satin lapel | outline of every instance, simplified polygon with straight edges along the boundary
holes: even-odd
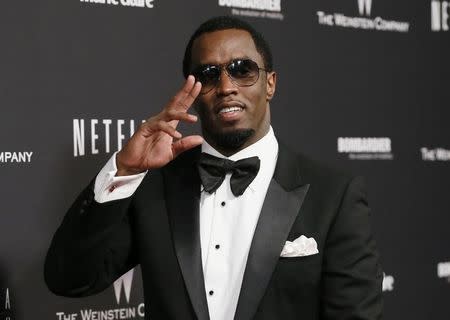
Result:
[[[195,166],[195,162],[198,157],[200,148],[196,148],[188,152],[181,157],[164,168],[166,202],[168,210],[175,250],[185,283],[188,292],[195,312],[199,320],[209,320],[209,315],[204,286],[204,280],[202,267],[199,224],[199,212],[200,180]]]
[[[268,189],[260,215],[252,242],[244,275],[234,320],[249,320],[253,318],[264,294],[291,228],[298,215],[310,184],[302,184],[296,157],[284,145],[280,144],[278,159],[275,172]]]

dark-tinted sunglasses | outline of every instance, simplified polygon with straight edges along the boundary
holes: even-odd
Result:
[[[199,94],[205,94],[209,92],[214,88],[215,88],[220,79],[223,69],[233,84],[243,87],[251,86],[258,82],[260,70],[267,71],[264,69],[259,67],[257,63],[250,59],[235,59],[228,63],[219,65],[202,65],[194,69],[192,73],[196,79],[196,80],[201,82],[202,88]]]

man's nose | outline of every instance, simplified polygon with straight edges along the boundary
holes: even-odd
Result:
[[[229,95],[237,92],[238,90],[237,85],[236,85],[232,82],[230,77],[224,69],[223,70],[222,68],[220,77],[216,86],[216,91],[217,95]]]

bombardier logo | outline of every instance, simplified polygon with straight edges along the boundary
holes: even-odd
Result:
[[[449,12],[448,10],[450,6],[450,2],[446,1],[438,1],[434,0],[432,1],[431,2],[431,30],[435,32],[442,31],[448,31],[449,29]]]
[[[392,143],[390,138],[386,137],[339,137],[337,140],[337,149],[338,153],[348,154],[349,160],[393,160],[392,147]]]
[[[386,19],[379,16],[371,19],[373,0],[355,0],[357,3],[360,16],[348,16],[344,14],[336,12],[334,13],[327,13],[323,11],[317,11],[318,23],[325,26],[332,27],[337,27],[358,29],[379,31],[402,32],[408,32],[410,27],[409,22]]]

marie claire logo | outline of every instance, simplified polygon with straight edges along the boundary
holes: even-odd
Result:
[[[7,151],[5,152],[0,152],[0,163],[30,163],[32,158],[33,152],[29,151],[17,152],[13,152]]]
[[[450,6],[450,2],[448,1],[437,1],[433,0],[432,2],[431,0],[431,30],[436,32],[439,31],[448,31],[449,29],[449,12],[448,10]]]
[[[339,137],[337,140],[337,149],[338,153],[348,154],[349,159],[354,160],[393,160],[392,146],[391,139],[387,137]]]
[[[252,17],[265,18],[283,20],[284,16],[281,9],[281,0],[218,0],[219,6],[224,7],[230,7],[232,15]]]
[[[450,283],[450,262],[439,262],[437,266],[437,274],[438,278],[446,278]]]
[[[423,162],[424,161],[450,161],[450,150],[442,148],[437,148],[431,149],[424,147],[420,148],[421,153]]]
[[[80,0],[81,3],[96,4],[102,5],[117,6],[131,7],[146,8],[153,8],[154,6],[154,0]]]
[[[125,140],[133,135],[139,122],[133,120],[126,120],[120,119],[116,120],[110,119],[73,119],[73,156],[75,157],[84,156],[89,154],[96,155],[100,153],[110,153],[112,149],[113,151],[120,150]]]
[[[130,298],[133,279],[134,270],[133,268],[114,282],[113,287],[117,305],[117,308],[100,310],[90,309],[83,309],[76,313],[57,312],[56,315],[58,320],[99,320],[103,319],[111,320],[128,319],[132,320],[137,319],[143,319],[145,316],[145,307],[144,302],[134,306],[130,306]],[[125,302],[121,299],[122,295],[122,289],[125,296]],[[122,305],[122,308],[118,306]]]
[[[393,291],[394,289],[394,282],[395,280],[393,276],[391,275],[386,275],[384,272],[383,274],[382,291],[384,292],[389,291]]]
[[[399,32],[409,32],[410,22],[393,20],[388,20],[379,16],[373,18],[371,17],[372,9],[372,0],[357,0],[357,3],[360,16],[350,16],[340,13],[327,13],[323,11],[317,11],[318,23],[325,26],[336,27],[350,28],[368,30]]]

